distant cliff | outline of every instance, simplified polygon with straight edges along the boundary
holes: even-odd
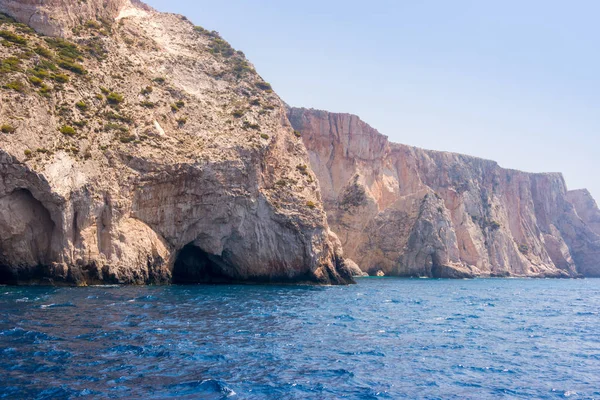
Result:
[[[600,211],[587,191],[568,192],[562,174],[534,174],[501,168],[495,162],[459,154],[425,150],[405,145],[390,143],[388,139],[354,115],[329,113],[322,111],[292,108],[288,112],[288,117],[307,147],[312,167],[318,177],[330,226],[339,236],[347,256],[357,262],[362,269],[373,274],[380,270],[389,275],[441,277],[508,276],[555,277],[600,276]]]

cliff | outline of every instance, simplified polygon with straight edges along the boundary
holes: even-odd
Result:
[[[600,232],[598,223],[600,212],[588,192],[568,192],[562,174],[534,174],[501,168],[495,162],[458,154],[426,150],[389,142],[387,138],[353,115],[293,108],[288,111],[289,119],[308,149],[312,168],[318,177],[330,225],[340,238],[347,256],[357,262],[362,269],[372,274],[382,270],[386,275],[440,277],[508,276],[552,277],[600,276]]]
[[[0,217],[0,283],[62,282],[71,284],[116,283],[218,282],[227,281],[350,283],[352,279],[345,265],[338,238],[329,230],[318,186],[308,164],[306,149],[289,124],[283,103],[240,52],[235,50],[217,34],[194,26],[183,16],[159,13],[134,0],[64,0],[20,1],[0,0],[0,10],[17,19],[0,14]]]

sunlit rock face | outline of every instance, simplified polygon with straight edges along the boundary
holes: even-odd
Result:
[[[373,274],[381,270],[387,275],[440,277],[505,276],[556,277],[595,276],[600,274],[600,234],[597,223],[598,209],[590,196],[579,193],[569,194],[561,174],[533,174],[500,168],[495,162],[459,154],[431,151],[389,142],[385,137],[354,115],[330,113],[323,111],[292,108],[287,112],[293,126],[301,135],[308,150],[312,167],[318,177],[330,225],[342,242],[346,256],[356,261],[363,270]]]
[[[338,239],[329,229],[316,179],[310,168],[306,149],[289,124],[283,103],[243,56],[215,33],[194,26],[183,16],[156,12],[143,4],[126,0],[0,1],[0,9],[35,30],[2,16],[0,29],[11,45],[0,46],[0,60],[11,60],[0,77],[0,217],[0,283],[157,283],[207,281],[305,282],[340,284],[353,282]],[[65,38],[59,41],[41,34]]]

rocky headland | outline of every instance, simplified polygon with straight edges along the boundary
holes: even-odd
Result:
[[[332,113],[309,109],[291,108],[288,112],[289,119],[308,149],[312,168],[318,177],[330,226],[341,240],[346,255],[357,263],[364,272],[398,276],[463,278],[482,276],[557,277],[600,276],[600,211],[587,190],[568,191],[561,173],[529,173],[501,168],[496,162],[459,154],[427,150],[389,142],[387,138],[354,115]]]
[[[135,0],[59,0],[25,1],[0,0],[0,128],[0,283],[131,284],[249,281],[262,282],[307,282],[339,285],[353,282],[337,237],[330,231],[322,205],[320,192],[301,139],[293,134],[283,103],[240,52],[234,49],[216,33],[194,25],[183,16],[158,12]]]

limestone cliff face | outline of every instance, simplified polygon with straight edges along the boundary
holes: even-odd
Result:
[[[315,178],[309,167],[306,149],[289,124],[283,104],[243,56],[215,33],[194,26],[182,16],[160,13],[130,0],[78,0],[18,1],[0,0],[0,9],[33,28],[0,15],[0,126],[0,282],[133,283],[243,281],[351,283],[337,237],[329,229]],[[39,33],[67,38],[43,37]]]
[[[575,190],[567,192],[567,199],[573,204],[578,215],[594,232],[600,235],[600,210],[596,202],[589,191],[585,189]]]
[[[597,207],[589,201],[591,197],[578,202],[573,200],[578,194],[568,194],[561,174],[533,174],[500,168],[495,162],[458,154],[425,150],[405,145],[390,143],[385,137],[353,115],[292,108],[287,112],[293,127],[299,131],[309,152],[312,167],[318,177],[330,225],[340,238],[346,254],[364,270],[374,273],[380,270],[389,275],[443,277],[503,276],[566,277],[600,275],[600,237],[597,224]]]

